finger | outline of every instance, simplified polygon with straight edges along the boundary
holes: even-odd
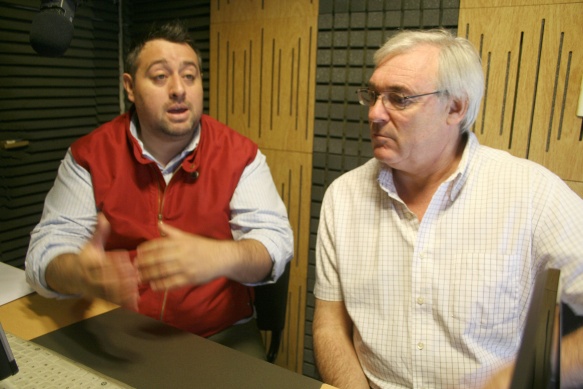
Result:
[[[150,268],[154,268],[154,270],[165,263],[176,260],[179,256],[180,246],[176,240],[165,238],[159,238],[144,242],[138,246],[135,261],[137,268],[141,271]]]
[[[107,219],[104,214],[100,212],[97,215],[97,223],[92,237],[90,243],[97,248],[104,249],[106,242],[110,232],[110,225]]]
[[[184,276],[180,274],[176,274],[176,275],[169,277],[153,281],[149,283],[150,287],[153,291],[158,291],[169,290],[177,288],[183,286],[187,284],[187,280]]]
[[[167,289],[166,286],[166,282],[163,280],[157,280],[149,282],[149,284],[150,288],[155,292],[157,292],[162,291]]]
[[[158,222],[158,226],[160,233],[163,237],[169,237],[169,238],[182,236],[183,232],[183,231],[179,229],[162,222]]]
[[[137,310],[137,305],[139,293],[138,290],[138,278],[137,271],[131,262],[127,252],[117,252],[109,252],[108,259],[114,273],[112,279],[114,283],[111,290],[113,299],[119,304],[125,307],[132,309]]]
[[[151,268],[155,269],[171,257],[172,250],[167,247],[163,244],[159,244],[158,242],[150,241],[145,243],[138,248],[136,257],[134,261],[135,265],[140,272]]]
[[[163,280],[174,276],[181,273],[179,267],[176,261],[170,260],[160,261],[157,263],[150,266],[140,267],[139,270],[139,277],[142,282],[152,282],[158,280]]]

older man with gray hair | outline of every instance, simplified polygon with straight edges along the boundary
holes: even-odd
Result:
[[[375,53],[375,69],[366,88],[358,90],[359,102],[367,107],[374,158],[337,179],[327,190],[322,205],[316,252],[316,306],[313,329],[316,364],[324,381],[341,388],[448,388],[507,387],[517,353],[535,278],[545,267],[562,269],[562,300],[583,315],[583,202],[559,177],[535,163],[480,145],[470,128],[476,118],[484,90],[484,79],[480,57],[470,42],[442,30],[399,32]],[[583,336],[580,330],[563,341],[562,382],[565,386],[582,384],[583,358],[578,356]]]

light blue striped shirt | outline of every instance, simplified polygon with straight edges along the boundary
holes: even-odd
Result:
[[[54,185],[47,195],[41,220],[31,233],[31,239],[26,260],[26,278],[38,293],[46,297],[67,297],[49,289],[45,281],[45,269],[49,262],[58,255],[66,253],[77,253],[91,237],[96,223],[97,213],[90,173],[76,163],[69,148],[60,166]],[[234,240],[254,239],[262,243],[267,249],[274,263],[271,276],[265,283],[274,282],[283,273],[286,263],[293,257],[293,235],[285,206],[276,188],[264,155],[258,150],[256,157],[244,170],[230,203],[231,213],[230,225]],[[198,144],[200,133],[200,126],[189,145],[178,155],[165,166],[158,162],[150,153],[143,151],[144,157],[156,162],[167,183],[183,160]],[[130,126],[132,135],[137,139],[142,151],[144,147],[137,134],[136,125],[133,120]]]

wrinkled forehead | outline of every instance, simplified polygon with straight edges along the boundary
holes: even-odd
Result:
[[[392,54],[384,58],[376,67],[369,81],[369,86],[376,89],[402,90],[417,91],[426,87],[431,88],[436,87],[439,67],[439,49],[433,46],[427,45],[421,45],[414,48],[401,52]]]
[[[180,64],[192,64],[200,71],[200,58],[192,47],[186,43],[177,43],[161,39],[156,39],[147,42],[140,52],[137,58],[137,69],[146,70],[154,63],[158,63],[162,62]]]

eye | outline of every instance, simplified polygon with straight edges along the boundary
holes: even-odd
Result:
[[[388,92],[386,95],[387,100],[391,103],[390,104],[396,107],[405,107],[408,103],[408,99],[407,99],[401,94],[394,92]]]
[[[154,74],[152,77],[153,81],[158,83],[163,81],[166,80],[167,76],[166,74],[161,73],[159,74]]]
[[[186,74],[182,76],[187,80],[192,82],[193,81],[197,78],[196,77],[194,74]]]

